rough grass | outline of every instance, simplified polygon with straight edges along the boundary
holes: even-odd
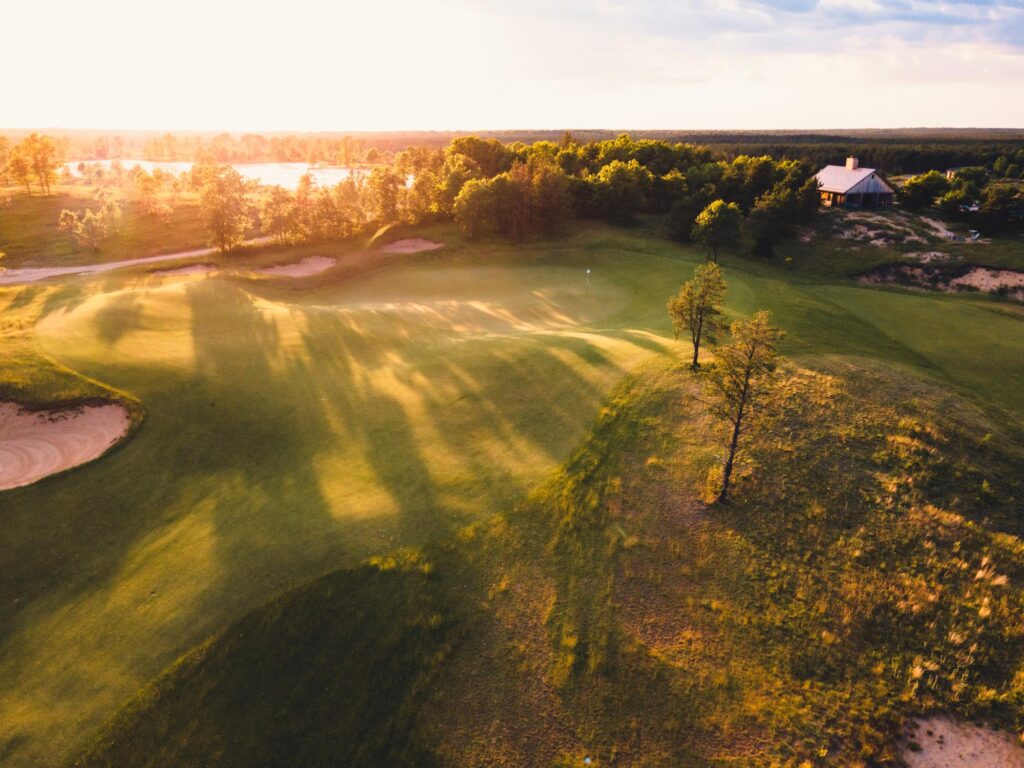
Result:
[[[584,227],[565,240],[517,246],[462,243],[450,228],[426,235],[452,244],[445,251],[342,269],[297,282],[231,277],[167,281],[140,269],[0,291],[8,320],[23,332],[8,343],[22,362],[0,374],[9,392],[45,401],[63,388],[82,393],[96,381],[137,398],[147,410],[143,427],[115,455],[52,480],[4,494],[0,544],[6,572],[0,587],[0,755],[10,765],[56,764],[163,668],[278,593],[397,546],[438,547],[472,523],[513,507],[570,453],[622,374],[672,347],[664,303],[704,254],[672,245],[646,231]],[[631,531],[593,532],[612,516],[595,500],[627,492],[606,470],[628,458],[590,458],[578,457],[579,479],[567,483],[552,510],[579,509],[579,525],[547,530],[539,523],[507,525],[528,552],[546,552],[564,565],[544,571],[528,560],[501,560],[508,540],[474,558],[468,548],[438,573],[449,589],[446,604],[493,601],[466,643],[477,652],[451,662],[474,684],[472,704],[430,712],[459,711],[463,718],[427,727],[439,755],[508,753],[531,765],[531,734],[544,731],[537,754],[556,759],[598,744],[625,750],[621,698],[641,689],[658,693],[637,701],[638,743],[669,700],[678,703],[679,716],[659,722],[658,750],[682,760],[690,690],[603,609]],[[1018,316],[965,297],[910,296],[803,277],[772,266],[726,258],[732,316],[768,306],[789,333],[786,352],[803,362],[834,354],[872,358],[948,387],[1010,426],[1024,409]],[[239,255],[234,264],[281,262],[310,254],[305,250]],[[608,445],[626,444],[637,427],[608,421]],[[600,696],[570,683],[583,672],[605,682]],[[691,505],[693,487],[678,481],[669,503]],[[508,699],[529,701],[530,717],[508,719]],[[589,606],[574,602],[573,593],[594,597]]]
[[[196,200],[185,198],[176,203],[172,214],[162,217],[145,215],[130,199],[122,199],[122,219],[119,233],[109,238],[97,252],[77,246],[68,234],[58,230],[57,224],[61,210],[66,209],[81,212],[88,208],[98,208],[93,188],[73,185],[59,185],[53,195],[27,194],[9,191],[9,196],[0,200],[0,252],[7,252],[0,266],[8,268],[87,264],[136,258],[203,247],[207,244],[207,237]]]
[[[611,765],[654,766],[896,765],[893,744],[904,716],[936,709],[1009,727],[1024,728],[1024,684],[1020,679],[1024,553],[1020,538],[1020,450],[978,411],[937,387],[870,365],[833,361],[814,369],[789,366],[751,434],[732,506],[706,507],[700,487],[721,443],[721,427],[707,420],[696,399],[697,385],[682,360],[652,363],[617,388],[580,448],[517,509],[466,529],[432,555],[429,570],[415,558],[415,601],[382,584],[346,604],[357,620],[346,623],[325,586],[382,579],[361,568],[309,586],[254,613],[186,661],[128,707],[96,741],[83,765],[147,764],[156,742],[164,765],[275,765],[289,762],[293,744],[316,751],[303,764],[371,765],[352,750],[365,743],[390,743],[394,751],[373,754],[403,765],[410,740],[388,740],[401,716],[401,732],[414,738],[420,764],[477,765]],[[361,719],[358,738],[337,740],[318,712],[326,696],[344,729],[360,711],[335,699],[335,686],[314,686],[300,661],[307,658],[332,681],[347,682],[350,665],[379,668],[392,695],[374,718]],[[391,647],[403,632],[395,663],[417,659],[413,683],[392,686],[377,646]],[[324,658],[320,645],[347,631],[361,634]],[[384,599],[396,606],[387,616],[375,613]],[[425,615],[441,629],[420,630]],[[276,705],[280,718],[261,714]]]

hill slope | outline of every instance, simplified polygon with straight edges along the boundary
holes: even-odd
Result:
[[[404,764],[406,759],[464,765],[599,765],[894,765],[894,741],[905,715],[934,709],[1024,728],[1024,686],[1020,678],[1024,569],[1020,483],[1021,449],[976,409],[938,388],[862,361],[820,360],[815,368],[788,366],[772,401],[762,411],[732,507],[708,508],[700,498],[705,477],[716,462],[720,430],[703,416],[693,375],[678,362],[657,361],[619,387],[579,450],[523,506],[461,531],[454,542],[424,555],[402,554],[397,571],[370,566],[328,577],[255,612],[181,664],[111,723],[76,765],[283,765],[301,748],[304,765]]]

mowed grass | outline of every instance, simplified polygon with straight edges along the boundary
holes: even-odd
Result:
[[[169,280],[134,272],[97,281],[68,281],[47,300],[37,291],[30,307],[45,306],[36,339],[40,352],[139,399],[147,417],[135,437],[112,456],[57,479],[4,494],[3,646],[0,697],[5,761],[15,765],[52,763],[184,651],[280,590],[397,545],[445,540],[463,525],[510,504],[556,464],[581,436],[611,386],[636,363],[669,343],[647,328],[662,311],[635,298],[666,294],[680,276],[675,261],[632,276],[624,261],[615,275],[593,276],[589,293],[576,257],[539,249],[536,262],[515,260],[513,248],[482,249],[331,284],[329,277],[303,290],[243,279]]]
[[[130,442],[100,462],[3,497],[0,670],[0,756],[13,766],[55,763],[179,655],[280,591],[397,546],[433,546],[449,540],[464,526],[512,506],[568,455],[623,372],[673,346],[663,305],[704,254],[667,243],[646,230],[583,229],[564,241],[519,246],[461,243],[451,229],[429,233],[454,243],[449,249],[365,272],[341,271],[298,282],[251,280],[243,277],[171,280],[139,270],[3,292],[11,316],[35,331],[35,339],[18,338],[26,358],[20,378],[31,383],[31,365],[48,366],[39,354],[139,400],[147,418]],[[775,268],[726,258],[732,315],[767,306],[789,333],[786,352],[799,357],[834,355],[877,357],[949,384],[995,414],[1021,414],[1024,404],[1012,381],[1024,377],[1019,317],[983,301],[919,296],[827,283],[799,282]]]

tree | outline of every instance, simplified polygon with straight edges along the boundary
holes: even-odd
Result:
[[[672,239],[686,243],[690,242],[696,219],[709,202],[713,189],[709,184],[699,189],[691,191],[684,191],[670,208],[666,222],[669,235]]]
[[[20,184],[25,186],[27,194],[31,194],[31,165],[29,160],[20,144],[12,148],[8,158],[7,168],[10,176]]]
[[[466,136],[453,139],[446,150],[448,156],[460,156],[465,159],[467,165],[475,171],[478,176],[485,178],[491,178],[509,169],[515,159],[512,151],[496,139],[482,139],[476,136]]]
[[[951,218],[957,218],[962,217],[962,208],[970,203],[967,193],[962,189],[951,189],[939,200],[939,207],[945,216]]]
[[[777,242],[790,234],[797,206],[797,199],[792,190],[778,187],[762,195],[758,198],[750,213],[750,227],[754,237],[753,252],[760,257],[769,258],[774,255],[774,247]]]
[[[1024,196],[1011,184],[1000,183],[988,186],[983,196],[978,217],[979,224],[988,232],[996,232],[1012,230],[1024,226]]]
[[[21,142],[22,151],[29,164],[36,179],[45,194],[49,195],[51,184],[56,180],[57,162],[57,149],[51,137],[33,133]]]
[[[399,200],[400,192],[405,188],[405,178],[389,168],[378,167],[373,169],[368,179],[367,184],[371,199],[370,209],[372,218],[379,224],[388,224],[398,221],[399,215]]]
[[[707,371],[706,384],[708,396],[707,402],[711,413],[730,424],[730,436],[722,474],[721,486],[716,497],[716,503],[725,503],[728,498],[731,477],[741,435],[747,427],[752,407],[768,390],[776,367],[777,346],[783,332],[771,325],[769,312],[763,310],[758,312],[749,320],[738,320],[731,325],[731,343],[714,348],[716,363]]]
[[[719,249],[736,245],[740,239],[742,223],[742,217],[739,207],[734,203],[726,203],[720,199],[712,202],[697,216],[692,232],[692,238],[712,249],[713,260],[717,262]]]
[[[476,237],[489,232],[497,232],[517,241],[536,233],[551,234],[557,231],[570,214],[570,202],[567,176],[549,156],[533,155],[525,162],[515,162],[509,170],[490,179],[474,179],[464,184],[455,202],[455,218],[468,237]]]
[[[653,175],[633,158],[627,162],[613,160],[601,168],[591,181],[594,212],[599,216],[613,221],[630,222],[636,214],[646,209],[648,193],[653,183]]]
[[[0,134],[0,186],[6,186],[8,183],[8,160],[11,148],[9,140],[4,136]]]
[[[133,187],[135,201],[146,216],[167,216],[171,211],[169,204],[160,198],[160,180],[157,176],[149,174],[145,170],[139,169],[134,176]]]
[[[693,279],[684,283],[677,296],[668,301],[668,310],[673,322],[674,336],[678,339],[681,332],[685,330],[689,332],[693,348],[692,369],[699,368],[698,356],[702,339],[714,343],[721,326],[722,308],[726,291],[726,285],[721,267],[717,263],[709,262],[696,268]]]
[[[318,238],[320,234],[320,224],[317,219],[317,186],[312,173],[305,173],[299,179],[295,191],[291,217],[292,221],[291,231],[289,237],[294,240],[310,242]]]
[[[494,208],[492,186],[489,180],[479,179],[472,179],[463,184],[454,202],[454,217],[460,228],[468,237],[473,238],[481,236],[494,228],[493,213]]]
[[[78,246],[94,251],[99,250],[104,240],[115,234],[119,230],[121,217],[121,207],[115,202],[101,197],[99,209],[88,209],[81,215],[67,209],[61,211],[58,222],[59,229],[70,234]]]
[[[568,178],[553,159],[535,155],[530,157],[527,163],[530,189],[531,229],[538,232],[549,235],[558,232],[572,215],[572,207]]]
[[[273,238],[278,244],[285,244],[294,236],[295,218],[295,201],[292,195],[280,186],[276,185],[268,188],[260,201],[259,220],[263,234]]]
[[[916,176],[910,179],[899,189],[897,194],[902,205],[909,210],[916,210],[934,204],[936,198],[944,194],[949,189],[949,182],[943,174],[933,170],[921,175]]]
[[[251,208],[246,196],[248,185],[240,174],[228,165],[208,167],[201,172],[202,186],[200,190],[200,208],[211,239],[211,243],[224,252],[230,251],[242,242],[246,231],[251,223]]]

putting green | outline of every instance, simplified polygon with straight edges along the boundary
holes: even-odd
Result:
[[[54,292],[35,331],[41,350],[61,363],[139,398],[146,420],[132,439],[109,457],[72,473],[0,496],[5,576],[0,597],[0,760],[11,765],[52,764],[64,756],[140,687],[192,646],[281,590],[376,552],[445,540],[461,526],[512,504],[568,454],[625,371],[672,346],[664,303],[704,255],[644,234],[598,229],[562,242],[513,247],[467,246],[360,275],[322,275],[298,285],[227,277],[160,279],[136,273],[72,281]],[[819,354],[872,355],[909,366],[962,390],[992,410],[1021,413],[1024,403],[1011,381],[1024,378],[1020,317],[957,297],[932,298],[837,285],[802,283],[766,268],[726,261],[732,313],[768,306],[789,332],[788,351],[809,358]]]

